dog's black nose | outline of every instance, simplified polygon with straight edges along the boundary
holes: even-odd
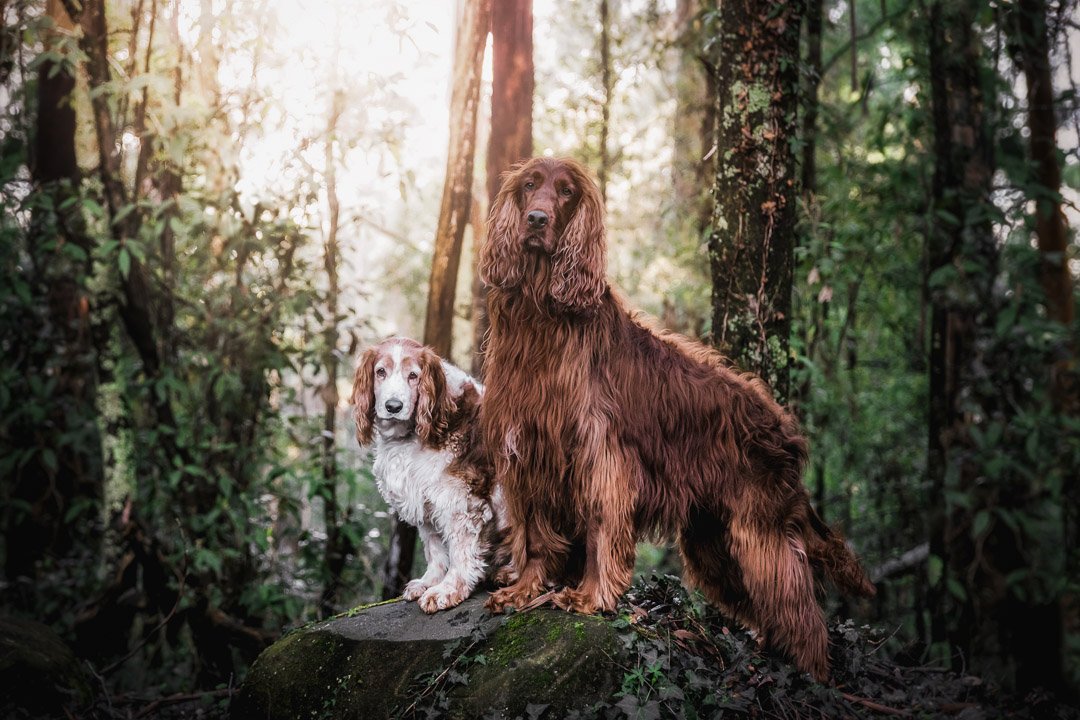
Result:
[[[548,217],[547,214],[541,211],[530,211],[527,216],[528,223],[531,228],[538,229],[545,227],[548,221]]]
[[[403,403],[399,400],[395,399],[391,399],[385,402],[386,409],[391,413],[396,413],[402,409]]]

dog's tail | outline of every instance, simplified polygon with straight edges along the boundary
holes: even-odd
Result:
[[[828,577],[846,596],[873,597],[876,593],[875,587],[862,567],[859,561],[842,536],[827,525],[811,506],[809,516],[811,531],[807,546],[808,556],[812,563],[820,567]]]

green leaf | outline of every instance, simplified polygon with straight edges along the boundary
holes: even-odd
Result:
[[[121,248],[118,258],[118,264],[122,277],[126,280],[128,277],[130,271],[131,261],[131,256],[126,246]]]
[[[43,461],[45,465],[50,471],[55,472],[58,470],[58,461],[55,452],[52,448],[44,448],[42,452]]]
[[[972,533],[974,537],[979,537],[983,535],[990,525],[991,517],[991,512],[985,508],[976,513],[972,525]]]

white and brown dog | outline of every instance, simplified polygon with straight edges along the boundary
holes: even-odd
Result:
[[[359,443],[363,446],[375,445],[373,471],[380,492],[399,519],[418,527],[428,567],[422,576],[407,583],[402,596],[407,600],[419,599],[420,608],[429,613],[456,606],[467,599],[484,575],[504,530],[506,514],[500,489],[494,482],[492,469],[481,445],[477,415],[484,386],[457,367],[439,358],[433,351],[408,338],[392,337],[365,351],[356,370],[352,394]],[[510,575],[507,570],[499,572],[502,580]]]

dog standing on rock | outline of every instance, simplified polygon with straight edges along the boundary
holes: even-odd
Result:
[[[480,251],[479,269],[489,288],[490,335],[486,358],[487,390],[480,414],[481,428],[510,512],[509,549],[519,580],[491,595],[489,608],[522,607],[555,585],[567,585],[551,599],[558,607],[586,613],[612,609],[631,581],[638,537],[674,537],[678,543],[687,583],[753,629],[820,681],[828,678],[828,640],[824,617],[816,598],[812,568],[821,569],[843,592],[870,596],[875,590],[850,549],[814,512],[801,479],[808,446],[793,416],[777,404],[761,380],[733,368],[715,351],[674,333],[657,329],[609,286],[605,273],[606,244],[603,203],[595,183],[577,163],[538,157],[508,172],[490,214],[488,236]]]
[[[352,395],[359,443],[363,446],[374,445],[373,471],[380,492],[399,519],[418,527],[428,567],[422,577],[409,581],[402,594],[405,600],[416,600],[428,614],[457,606],[469,596],[484,577],[504,534],[506,515],[501,493],[480,443],[477,413],[484,387],[454,365],[440,359],[433,351],[408,338],[391,338],[365,351],[356,370]],[[505,566],[499,571],[502,578],[513,577]]]

